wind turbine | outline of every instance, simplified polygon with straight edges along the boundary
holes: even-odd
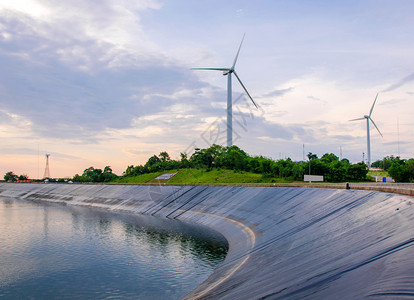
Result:
[[[363,120],[366,119],[367,135],[367,147],[368,163],[368,167],[372,166],[371,165],[371,159],[370,140],[370,135],[369,122],[371,121],[381,136],[382,138],[383,136],[382,134],[375,123],[371,117],[373,110],[378,96],[378,92],[377,94],[374,101],[369,113],[369,115],[364,115],[364,117],[350,120],[351,121]]]
[[[227,146],[230,147],[232,146],[232,76],[230,75],[234,74],[237,79],[250,99],[257,109],[258,107],[235,71],[235,67],[240,51],[245,35],[244,34],[232,66],[229,68],[191,68],[194,70],[207,70],[222,71],[224,76],[228,75],[227,90]]]

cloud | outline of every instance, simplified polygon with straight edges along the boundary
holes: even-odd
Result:
[[[404,141],[393,141],[391,142],[383,142],[383,145],[389,146],[402,145],[410,145],[411,143],[412,142]]]
[[[39,135],[63,138],[75,138],[92,142],[94,134],[109,128],[127,128],[135,117],[151,113],[160,107],[168,106],[167,101],[159,97],[148,103],[141,100],[145,93],[174,93],[186,76],[182,68],[172,66],[154,44],[144,34],[140,21],[140,12],[150,9],[159,9],[162,5],[157,1],[141,1],[132,3],[127,1],[106,1],[105,5],[88,1],[57,2],[52,5],[47,5],[42,1],[3,1],[0,5],[0,36],[7,37],[0,40],[0,63],[2,67],[0,71],[0,94],[2,107],[9,119],[11,115],[21,116],[31,122],[34,131]],[[132,100],[131,96],[139,92],[141,96]],[[156,85],[159,81],[163,82],[162,86]]]
[[[394,98],[389,100],[383,101],[378,103],[378,105],[395,105],[403,103],[408,101],[408,99],[396,99]]]
[[[353,141],[355,140],[355,136],[353,136],[344,134],[342,135],[332,135],[331,137],[336,140],[338,141],[345,142]]]
[[[121,169],[142,159],[141,151],[157,152],[163,150],[180,153],[195,141],[202,141],[202,136],[216,120],[226,120],[226,78],[217,73],[191,71],[190,67],[223,66],[233,61],[242,32],[248,30],[238,66],[245,83],[252,95],[263,95],[257,99],[261,110],[256,111],[247,100],[239,110],[234,105],[235,129],[241,137],[236,143],[252,153],[276,154],[283,152],[301,158],[303,142],[312,152],[316,150],[333,152],[341,146],[358,157],[365,148],[365,123],[344,123],[367,112],[377,91],[396,88],[403,83],[408,89],[382,95],[374,112],[375,119],[390,123],[387,119],[399,115],[401,129],[405,129],[404,140],[412,139],[409,125],[412,109],[408,83],[413,79],[414,73],[388,87],[383,84],[397,70],[412,68],[412,51],[409,28],[413,24],[408,10],[394,5],[378,5],[373,9],[387,20],[370,27],[374,18],[372,5],[358,7],[358,19],[354,18],[355,6],[350,6],[345,10],[339,5],[326,6],[323,11],[310,6],[303,10],[294,3],[279,10],[272,1],[262,5],[226,3],[219,12],[214,5],[206,6],[197,2],[173,2],[163,5],[160,1],[142,0],[67,1],[45,0],[2,0],[0,6],[0,131],[5,147],[25,148],[31,142],[38,142],[50,151],[74,153],[81,153],[87,163],[75,161],[79,166],[87,167],[103,160]],[[234,100],[241,87],[234,81]],[[61,163],[60,168],[72,168],[65,174],[73,174],[73,167]],[[384,141],[390,142],[395,135],[385,133]],[[14,163],[26,166],[20,154]],[[387,18],[391,9],[396,9],[392,19]],[[302,27],[301,38],[293,33]],[[381,151],[390,151],[390,147],[381,147]],[[382,124],[377,124],[385,130],[392,131]],[[282,14],[275,19],[274,11]],[[261,70],[257,74],[247,70]],[[350,18],[356,21],[349,25]]]
[[[405,84],[414,80],[414,73],[411,73],[411,74],[397,82],[391,85],[387,88],[382,91],[383,92],[389,92],[397,89]]]
[[[0,124],[10,124],[12,122],[13,118],[10,114],[3,111],[0,111]]]
[[[26,118],[22,116],[17,114],[11,113],[5,110],[0,110],[0,125],[2,125],[11,128],[26,129],[30,127],[32,125],[30,121]]]
[[[19,13],[30,16],[30,17],[39,18],[44,17],[50,14],[50,10],[46,7],[38,2],[39,1],[27,0],[3,0],[1,6],[0,4],[0,9],[7,10],[17,13]]]
[[[33,149],[27,148],[15,148],[17,147],[10,148],[6,148],[2,147],[0,150],[0,154],[3,155],[7,155],[11,154],[16,155],[38,155],[37,151]]]
[[[263,95],[261,96],[264,97],[281,97],[287,93],[288,93],[295,89],[292,87],[289,88],[276,90],[274,90]]]
[[[3,155],[15,155],[30,156],[34,156],[38,157],[39,155],[43,157],[45,157],[44,156],[43,152],[39,153],[38,149],[32,148],[7,147],[2,147],[0,150],[0,154]],[[50,152],[51,156],[56,158],[63,159],[80,159],[80,157],[74,155],[70,155],[65,153],[57,152]]]
[[[141,69],[127,68],[120,70],[102,70],[96,74],[91,74],[73,69],[58,60],[53,60],[47,65],[30,63],[15,56],[5,55],[0,53],[1,75],[0,93],[2,108],[9,113],[23,116],[33,123],[33,127],[40,135],[65,138],[76,138],[88,140],[97,132],[112,128],[125,128],[130,127],[133,119],[167,110],[172,106],[180,104],[210,114],[216,110],[211,105],[211,101],[199,101],[207,98],[203,93],[204,85],[194,81],[189,71],[178,66],[174,67],[155,66]],[[210,94],[214,96],[220,94],[220,90],[212,90]]]
[[[317,101],[321,101],[321,99],[313,96],[309,96],[306,98]]]
[[[93,71],[98,67],[112,68],[122,66],[147,66],[160,61],[166,62],[163,52],[146,35],[140,22],[140,15],[145,11],[151,9],[160,9],[162,5],[155,1],[144,1],[132,2],[107,0],[105,4],[99,2],[83,1],[57,2],[52,5],[43,5],[42,1],[30,1],[27,6],[23,5],[16,5],[9,1],[0,5],[0,15],[3,24],[2,31],[12,37],[7,39],[19,46],[19,50],[29,56],[34,61],[40,58],[57,57],[60,61],[84,70]]]
[[[12,38],[7,40],[0,40],[0,63],[2,67],[0,71],[0,102],[6,113],[21,116],[29,121],[32,129],[37,135],[62,139],[68,139],[73,143],[97,143],[100,138],[106,139],[105,132],[112,129],[136,128],[137,120],[146,121],[145,116],[156,116],[168,112],[176,118],[167,122],[166,118],[161,119],[156,126],[162,128],[190,118],[194,125],[204,117],[224,115],[221,108],[225,106],[225,90],[216,88],[200,82],[188,68],[169,58],[152,42],[146,36],[140,22],[140,15],[144,10],[158,9],[162,6],[156,1],[140,1],[137,5],[126,2],[121,5],[114,1],[108,0],[106,4],[80,1],[74,4],[61,3],[51,6],[43,11],[38,7],[39,13],[29,14],[25,7],[11,4],[0,6],[0,16],[5,18],[0,30],[9,32]],[[33,1],[27,4],[39,3]]]

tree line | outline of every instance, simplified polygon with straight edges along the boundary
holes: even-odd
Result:
[[[10,181],[25,180],[29,180],[28,175],[22,174],[23,175],[18,175],[13,172],[14,171],[8,171],[10,172],[6,172],[6,174],[4,176],[4,180],[6,181]]]
[[[84,170],[82,174],[82,175],[77,174],[72,178],[73,182],[108,182],[112,181],[118,177],[116,174],[114,174],[110,166],[106,166],[103,170],[98,168],[90,167]]]
[[[189,168],[204,168],[209,171],[215,168],[256,173],[269,178],[283,178],[294,181],[302,181],[304,175],[323,175],[325,180],[329,182],[360,181],[367,180],[368,167],[362,162],[352,165],[348,159],[339,159],[334,153],[326,153],[320,157],[313,153],[308,153],[306,161],[293,162],[290,158],[277,160],[262,156],[251,156],[237,146],[225,147],[218,145],[214,145],[205,149],[196,149],[190,157],[185,153],[180,153],[180,159],[176,160],[172,159],[167,152],[163,151],[158,155],[151,156],[145,164],[136,166],[132,165],[128,166],[122,176],[134,176],[156,172]],[[384,169],[397,182],[414,182],[414,159],[401,159],[400,157],[388,156],[373,163],[372,167]],[[113,173],[110,166],[106,166],[103,170],[98,168],[90,167],[84,170],[81,175],[77,174],[72,178],[73,182],[110,182],[119,177]],[[4,177],[4,181],[28,180],[28,175],[17,175],[10,171]]]
[[[396,157],[392,156],[387,156],[382,159],[384,160],[378,160],[373,163],[371,167],[380,168],[388,172],[391,177],[397,182],[410,182],[414,181],[414,158],[406,159],[400,159],[399,155]]]
[[[251,156],[237,146],[225,147],[218,145],[214,145],[205,149],[196,149],[194,153],[189,157],[186,153],[180,153],[180,160],[173,160],[167,152],[162,152],[158,155],[151,156],[145,164],[136,166],[132,165],[128,166],[122,176],[135,176],[147,173],[187,168],[204,168],[208,171],[217,168],[227,169],[237,171],[243,171],[261,174],[265,177],[271,177],[284,178],[295,181],[302,181],[305,174],[318,175],[324,175],[325,180],[331,182],[356,181],[362,181],[367,179],[368,167],[363,163],[351,164],[348,159],[340,159],[332,153],[326,153],[320,159],[316,154],[308,153],[308,161],[293,162],[290,158],[285,159],[275,160],[262,156]]]

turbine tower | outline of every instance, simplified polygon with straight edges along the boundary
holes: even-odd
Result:
[[[46,165],[43,178],[50,178],[49,162],[49,158],[50,154],[46,154],[45,157],[46,155]]]
[[[222,71],[224,76],[228,76],[227,89],[227,146],[230,147],[232,146],[232,76],[230,75],[234,74],[237,79],[248,96],[257,109],[258,107],[237,74],[235,70],[235,67],[238,57],[244,38],[245,34],[244,34],[232,66],[229,68],[191,68],[194,70],[209,70]]]
[[[372,166],[371,165],[371,158],[370,139],[370,131],[369,126],[370,120],[381,136],[382,138],[383,136],[382,134],[375,123],[371,117],[373,110],[378,96],[378,92],[377,94],[374,101],[369,113],[369,115],[364,115],[364,117],[350,120],[351,121],[363,120],[366,119],[367,137],[367,149],[368,163],[368,167]]]

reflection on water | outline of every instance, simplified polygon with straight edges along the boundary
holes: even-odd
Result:
[[[105,299],[109,298],[158,299],[178,299],[196,287],[210,275],[215,267],[224,259],[227,251],[227,244],[223,237],[202,227],[193,226],[174,220],[120,213],[116,213],[87,208],[41,204],[14,199],[0,198],[0,298],[21,299]]]

